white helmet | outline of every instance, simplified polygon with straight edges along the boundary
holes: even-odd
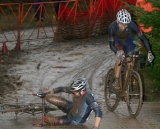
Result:
[[[87,83],[87,79],[85,78],[80,78],[74,81],[73,82],[70,87],[70,90],[71,92],[80,91],[86,88]]]
[[[119,10],[116,16],[118,21],[121,23],[127,24],[131,22],[131,17],[130,13],[126,10],[125,9],[121,9],[120,12]]]

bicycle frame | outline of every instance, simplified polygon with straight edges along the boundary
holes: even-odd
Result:
[[[127,102],[128,110],[130,114],[132,117],[136,117],[139,113],[141,108],[142,102],[143,89],[142,85],[142,81],[139,73],[135,70],[134,69],[134,64],[137,57],[140,57],[137,55],[130,55],[130,60],[126,62],[126,60],[120,60],[120,64],[118,65],[122,65],[119,78],[119,86],[121,87],[119,90],[114,88],[115,80],[115,70],[112,68],[109,70],[106,76],[105,81],[105,88],[104,90],[105,100],[107,107],[110,111],[114,111],[117,107],[119,103],[120,100]],[[130,66],[129,67],[127,75],[126,74],[126,65],[128,62]]]
[[[48,111],[52,111],[57,110],[56,108],[52,107],[46,105],[45,100],[46,93],[38,92],[39,93],[34,94],[36,93],[31,94],[34,96],[37,96],[41,98],[42,99],[41,103],[34,103],[22,104],[18,102],[18,98],[16,96],[16,100],[14,104],[14,102],[12,103],[5,101],[3,101],[0,105],[0,112],[3,113],[11,112],[15,112],[16,115],[16,117],[19,112],[24,113],[30,114],[34,116],[35,115],[41,113],[42,113],[43,117],[44,116],[46,115]]]
[[[45,123],[45,118],[46,114],[45,109],[45,100],[46,92],[43,92],[43,91],[39,94],[34,94],[33,92],[33,95],[37,96],[41,98],[42,98],[42,116],[41,123],[33,122],[33,125],[36,126],[43,126]]]
[[[129,58],[130,56],[130,61],[126,61],[126,58],[120,60],[120,62],[119,66],[122,65],[121,71],[120,74],[120,79],[119,77],[120,81],[119,79],[120,84],[118,85],[122,88],[121,89],[120,93],[123,94],[127,89],[127,84],[132,72],[134,69],[133,69],[135,61],[135,59],[139,56],[137,55],[130,55]],[[127,63],[131,63],[130,64],[128,71],[128,76],[126,76],[127,69],[126,66],[127,68]],[[124,77],[122,80],[122,74],[124,71]],[[126,68],[123,68],[124,67]]]

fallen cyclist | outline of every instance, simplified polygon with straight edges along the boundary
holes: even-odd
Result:
[[[93,95],[90,90],[89,91],[86,87],[88,84],[86,79],[84,78],[80,78],[74,81],[73,82],[70,87],[59,87],[52,89],[45,89],[47,95],[46,96],[46,101],[57,106],[57,107],[65,113],[66,113],[66,115],[60,116],[45,116],[44,120],[45,122],[46,123],[52,126],[57,125],[81,125],[85,123],[92,110],[95,112],[95,121],[93,129],[98,129],[101,121],[102,116],[102,112],[99,105],[98,105],[93,96]],[[59,92],[64,92],[72,95],[73,102],[72,100],[72,102],[59,96],[54,95],[52,94],[61,93]],[[39,89],[42,90],[44,90],[44,88]]]

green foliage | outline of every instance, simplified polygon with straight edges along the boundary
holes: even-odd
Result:
[[[158,8],[157,9],[151,12],[145,11],[142,8],[130,5],[126,3],[126,5],[130,10],[133,13],[134,17],[133,19],[138,23],[142,23],[145,27],[149,27],[151,26],[153,27],[151,32],[145,34],[149,41],[152,48],[152,51],[155,57],[154,61],[153,62],[153,66],[147,67],[143,70],[145,70],[145,76],[153,80],[153,84],[159,91],[160,89],[160,0],[145,0],[151,3],[154,8]]]

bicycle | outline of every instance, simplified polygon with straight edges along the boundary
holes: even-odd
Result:
[[[133,55],[130,55],[130,61],[126,62],[125,59],[123,59],[121,60],[119,65],[123,65],[122,66],[120,74],[119,81],[120,90],[116,91],[113,86],[113,85],[115,81],[114,73],[114,69],[112,68],[109,70],[105,78],[105,87],[104,92],[106,105],[109,110],[113,112],[117,107],[120,101],[125,101],[127,104],[128,111],[132,118],[133,117],[137,117],[141,109],[142,103],[143,93],[142,80],[140,75],[134,66],[135,66],[135,62],[139,59],[139,55],[135,54],[131,54]],[[125,80],[126,67],[126,63],[131,63],[129,73],[127,78]]]
[[[46,104],[45,101],[46,92],[44,91],[40,91],[37,93],[32,93],[33,96],[36,96],[42,99],[42,103],[34,103],[22,104],[18,102],[18,98],[16,96],[15,101],[16,102],[10,103],[6,102],[8,101],[3,100],[0,104],[0,113],[5,113],[14,112],[16,116],[14,117],[17,118],[18,113],[25,113],[33,115],[31,116],[36,116],[34,115],[42,113],[42,118],[41,123],[33,122],[33,125],[36,126],[43,126],[45,124],[44,119],[44,115],[45,117],[47,113],[51,111],[54,111],[58,110],[58,109],[52,106]]]

